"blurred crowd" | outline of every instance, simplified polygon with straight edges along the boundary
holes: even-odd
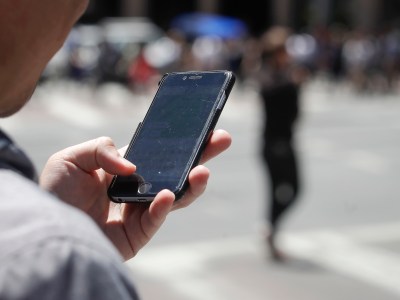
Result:
[[[144,32],[141,36],[129,35],[119,35],[107,29],[104,24],[94,25],[76,25],[64,46],[56,55],[45,70],[42,79],[65,78],[97,84],[114,81],[128,85],[133,91],[142,91],[153,85],[164,72],[186,70],[229,69],[236,73],[240,82],[257,81],[256,75],[266,45],[262,34],[258,36],[244,35],[227,39],[212,35],[205,35],[189,38],[178,30],[172,28],[166,32],[159,29],[147,19],[143,28],[129,27],[120,30],[131,31],[140,30]],[[315,28],[300,32],[291,31],[285,41],[285,46],[294,65],[301,68],[309,76],[321,76],[333,81],[350,83],[355,90],[362,92],[378,92],[387,93],[400,91],[400,28],[392,27],[374,33],[357,30],[349,30],[339,26],[332,26],[328,28]]]

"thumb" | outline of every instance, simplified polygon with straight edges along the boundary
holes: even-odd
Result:
[[[110,137],[101,137],[66,149],[64,155],[64,159],[76,165],[84,171],[89,173],[101,168],[105,170],[106,172],[111,174],[128,175],[133,173],[137,168],[130,162],[121,156]]]

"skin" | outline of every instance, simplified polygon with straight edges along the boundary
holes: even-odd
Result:
[[[41,187],[56,195],[65,202],[85,212],[94,220],[116,247],[125,259],[131,259],[150,240],[163,223],[169,212],[190,205],[204,192],[210,173],[206,167],[200,165],[193,169],[189,176],[189,189],[181,200],[175,202],[174,194],[167,190],[161,191],[150,205],[138,204],[114,204],[108,199],[106,191],[113,175],[128,175],[135,171],[135,166],[122,157],[123,149],[118,151],[109,137],[103,137],[70,147],[55,154],[49,159],[41,175],[40,182]],[[89,0],[0,0],[0,117],[9,116],[19,111],[29,99],[46,64],[62,45],[72,27],[85,10]],[[227,149],[231,143],[231,136],[223,130],[217,130],[213,134],[206,148],[201,161],[202,164]]]
[[[62,45],[74,24],[83,13],[88,5],[88,0],[2,0],[0,6],[0,117],[8,116],[19,110],[29,99],[45,66],[51,58]]]

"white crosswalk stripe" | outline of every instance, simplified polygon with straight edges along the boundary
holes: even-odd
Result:
[[[376,244],[383,240],[396,242],[400,242],[400,223],[392,223],[361,227],[326,230],[318,230],[306,232],[287,233],[282,235],[282,246],[289,251],[289,256],[309,261],[327,269],[391,292],[393,294],[400,296],[400,255]],[[213,261],[225,260],[228,265],[230,256],[235,264],[237,257],[259,256],[260,250],[260,241],[254,236],[241,237],[200,242],[151,247],[143,251],[134,259],[127,263],[136,275],[150,276],[154,281],[161,280],[189,299],[202,299],[206,294],[208,299],[227,299],[226,285],[222,290],[209,277],[209,268]],[[237,289],[233,285],[230,289]]]

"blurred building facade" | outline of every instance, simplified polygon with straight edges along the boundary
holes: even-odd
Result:
[[[185,12],[197,11],[217,13],[239,18],[246,22],[252,32],[256,34],[262,31],[270,25],[287,25],[296,29],[314,26],[326,25],[338,22],[353,28],[368,30],[378,29],[382,24],[387,22],[399,21],[400,11],[400,1],[396,0],[270,0],[261,1],[257,0],[238,1],[220,0],[177,0],[173,1],[155,0],[117,0],[113,1],[103,0],[92,0],[87,12],[82,20],[86,22],[95,22],[103,17],[114,16],[135,16],[148,17],[162,28],[167,29],[173,17]]]

